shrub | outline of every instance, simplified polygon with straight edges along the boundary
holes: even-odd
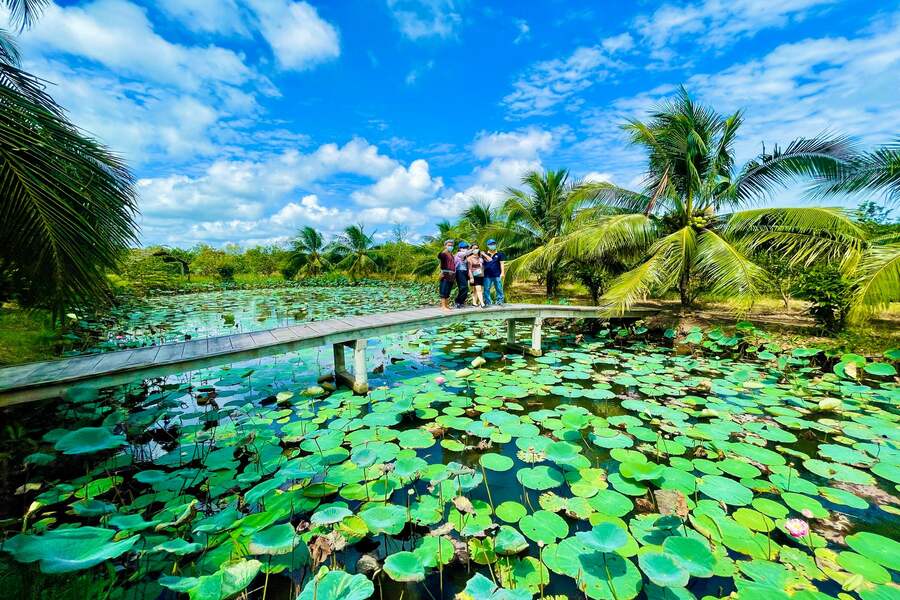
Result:
[[[811,303],[808,312],[822,330],[832,333],[840,331],[844,326],[851,299],[851,285],[843,276],[839,269],[830,265],[818,265],[800,274],[797,281],[795,291],[796,296]]]

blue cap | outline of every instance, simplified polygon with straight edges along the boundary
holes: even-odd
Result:
[[[468,248],[469,246],[469,244],[465,241],[461,241],[458,245],[459,248]]]
[[[485,242],[489,245],[496,244],[496,241],[494,239],[490,239]]]

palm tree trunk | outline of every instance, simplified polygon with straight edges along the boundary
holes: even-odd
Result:
[[[548,271],[545,278],[546,296],[548,299],[552,298],[556,291],[557,284],[556,280],[556,276],[554,272]]]
[[[683,268],[679,282],[680,302],[683,309],[689,308],[692,302],[692,299],[690,295],[689,285],[690,273],[688,269]]]

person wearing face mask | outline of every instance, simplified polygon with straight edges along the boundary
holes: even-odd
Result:
[[[441,307],[445,310],[450,310],[449,300],[456,278],[456,259],[453,253],[454,241],[449,239],[444,241],[444,249],[439,253],[438,257],[440,264],[440,275],[439,290],[441,301]]]
[[[477,243],[473,243],[471,247],[471,251],[467,259],[468,263],[469,283],[473,289],[473,303],[475,307],[485,308],[485,303],[483,295],[484,275],[484,259],[485,255],[481,252]]]
[[[485,254],[484,267],[484,301],[487,306],[492,306],[491,290],[492,286],[496,291],[496,305],[501,306],[504,304],[503,278],[505,275],[505,255],[497,250],[497,244],[495,240],[489,239],[487,243],[488,250]]]
[[[469,245],[466,241],[461,241],[458,246],[459,249],[455,256],[456,263],[455,266],[456,272],[457,294],[455,300],[455,306],[459,309],[464,308],[468,293],[469,287],[468,258],[470,254]]]

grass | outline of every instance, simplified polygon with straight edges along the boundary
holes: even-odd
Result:
[[[36,310],[26,311],[14,305],[3,305],[0,309],[0,365],[8,365],[49,359],[55,357],[57,348],[60,343],[58,330],[50,326],[50,320],[48,311]]]

